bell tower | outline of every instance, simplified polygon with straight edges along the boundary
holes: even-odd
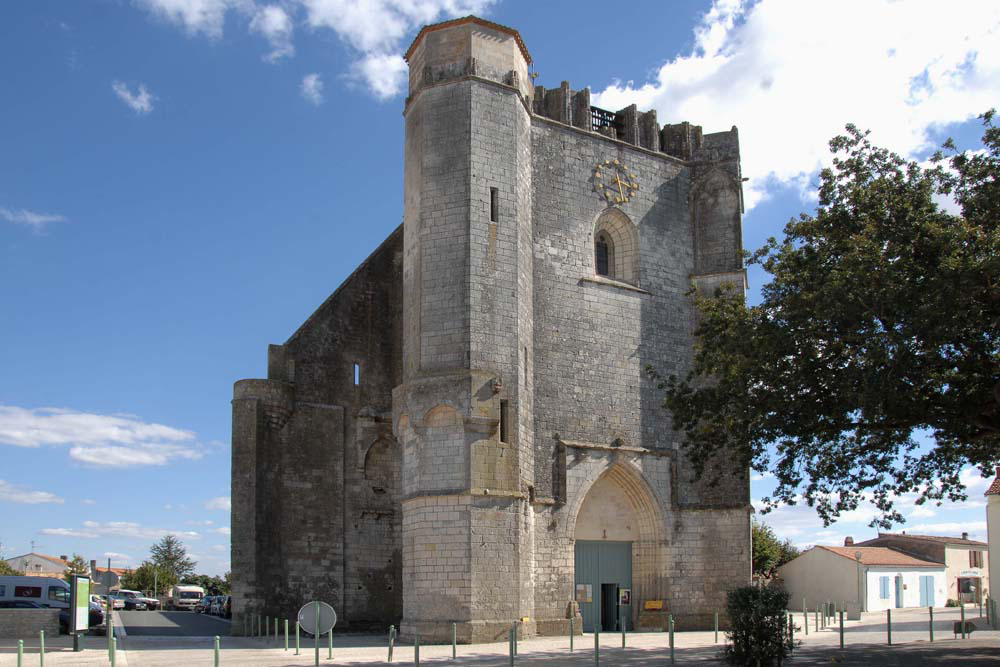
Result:
[[[530,500],[533,488],[532,360],[533,356],[531,100],[530,57],[517,31],[473,16],[424,27],[406,54],[409,65],[409,94],[406,105],[403,285],[403,381],[393,392],[393,425],[402,450],[403,636],[418,634],[429,641],[450,639],[452,623],[457,623],[460,641],[495,641],[505,636],[513,621],[533,617],[533,524]]]

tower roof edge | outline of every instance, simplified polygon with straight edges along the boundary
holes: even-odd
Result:
[[[469,23],[475,23],[491,29],[511,35],[515,40],[527,64],[532,64],[532,59],[518,31],[512,28],[477,17],[473,15],[467,16],[433,24],[425,25],[416,36],[404,55],[404,60],[408,63],[419,42],[427,33],[437,30]]]

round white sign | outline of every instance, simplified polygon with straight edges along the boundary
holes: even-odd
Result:
[[[311,633],[317,633],[317,618],[318,620],[318,634],[322,635],[332,630],[336,623],[337,619],[336,613],[332,606],[324,602],[318,601],[313,601],[307,603],[301,607],[298,613],[297,618],[300,627],[305,631]]]

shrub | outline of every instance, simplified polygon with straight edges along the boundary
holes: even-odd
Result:
[[[946,603],[946,607],[958,607],[962,606],[960,601],[955,599],[948,599]]]
[[[729,664],[751,667],[779,667],[784,658],[791,654],[792,645],[787,635],[788,629],[787,607],[789,599],[789,593],[771,588],[761,588],[748,586],[730,590],[727,594],[727,610],[731,626],[727,634],[729,643],[722,652],[722,656]]]

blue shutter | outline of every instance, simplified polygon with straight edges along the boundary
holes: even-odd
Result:
[[[889,599],[890,583],[890,578],[887,576],[881,576],[880,579],[880,599]]]

